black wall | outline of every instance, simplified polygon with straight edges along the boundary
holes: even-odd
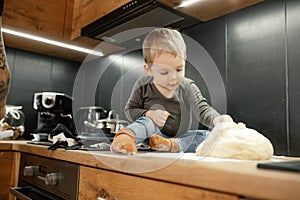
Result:
[[[25,131],[25,138],[36,129],[37,121],[37,112],[33,108],[33,95],[37,92],[60,92],[72,96],[73,84],[77,71],[81,64],[77,62],[68,61],[43,55],[33,53],[6,47],[6,51],[11,74],[11,83],[9,95],[7,101],[7,105],[15,105],[23,107],[22,111],[24,112],[26,118]]]
[[[200,43],[210,54],[219,68],[227,88],[228,108],[228,113],[233,116],[234,120],[244,122],[248,127],[255,128],[271,140],[275,148],[276,155],[283,155],[300,156],[300,129],[296,122],[300,120],[299,108],[300,96],[299,88],[300,82],[298,77],[300,74],[300,24],[299,20],[300,14],[300,2],[295,0],[290,1],[284,0],[269,0],[267,1],[209,22],[200,24],[184,31],[184,33],[192,37]]]

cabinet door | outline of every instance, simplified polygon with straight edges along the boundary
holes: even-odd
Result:
[[[26,30],[34,35],[45,34],[59,37],[63,37],[64,31],[65,18],[66,0],[53,0],[49,1],[41,0],[5,0],[4,10],[3,17],[3,23],[5,27],[16,29],[21,29]]]
[[[146,200],[161,199],[174,199],[178,200],[183,199],[185,200],[190,199],[205,199],[214,200],[218,199],[227,200],[234,200],[238,199],[238,197],[226,194],[218,193],[196,188],[159,181],[135,176],[108,171],[81,166],[80,171],[79,196],[77,200],[83,200],[87,199],[91,200],[104,199],[116,199],[123,200],[142,199]]]
[[[0,152],[0,181],[0,200],[14,199],[9,194],[10,187],[16,187],[18,182],[17,183],[18,178],[19,166],[20,158],[20,154],[19,152],[1,151]]]

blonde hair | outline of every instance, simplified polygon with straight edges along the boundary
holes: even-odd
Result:
[[[162,52],[167,52],[172,54],[176,57],[177,56],[179,56],[185,59],[186,59],[186,46],[184,41],[180,33],[176,30],[165,28],[157,28],[148,33],[148,34],[145,38],[144,42],[143,43],[143,53],[144,59],[146,64],[152,64],[154,59],[162,54]]]

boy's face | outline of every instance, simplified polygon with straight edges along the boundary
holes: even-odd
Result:
[[[153,63],[150,67],[146,63],[145,66],[145,70],[148,75],[153,77],[153,81],[155,85],[164,89],[166,89],[173,92],[177,89],[182,82],[184,78],[185,74],[185,59],[179,56],[174,56],[173,54],[166,52],[162,52],[162,53],[159,57],[154,58]]]

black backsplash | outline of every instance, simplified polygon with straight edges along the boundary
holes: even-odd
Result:
[[[217,65],[222,75],[227,86],[228,108],[228,113],[233,116],[234,120],[244,122],[248,127],[256,129],[270,139],[274,146],[276,155],[283,155],[300,156],[300,138],[299,136],[300,128],[297,123],[300,119],[299,107],[300,98],[300,94],[299,90],[300,80],[298,76],[300,75],[300,55],[299,51],[300,45],[300,24],[299,20],[300,15],[299,11],[300,5],[300,1],[292,1],[282,0],[274,1],[270,0],[256,5],[209,22],[200,24],[184,31],[184,33],[192,37],[200,43],[209,53]]]
[[[300,82],[299,76],[300,74],[300,24],[299,19],[300,1],[288,1],[287,8],[287,21],[286,25],[288,30],[286,34],[287,38],[286,42],[287,52],[287,70],[288,82],[287,80],[288,88],[287,92],[288,94],[287,99],[289,103],[287,110],[288,116],[287,121],[289,122],[288,127],[288,135],[287,133],[290,154],[296,156],[300,156],[300,129],[299,125],[300,117],[300,88],[299,90]]]
[[[60,92],[72,96],[73,85],[80,63],[56,58],[11,48],[6,47],[6,51],[11,74],[11,84],[9,94],[7,101],[7,105],[15,105],[24,107],[22,110],[25,115],[25,132],[24,137],[26,138],[36,129],[37,121],[37,112],[33,108],[33,95],[37,92]]]

